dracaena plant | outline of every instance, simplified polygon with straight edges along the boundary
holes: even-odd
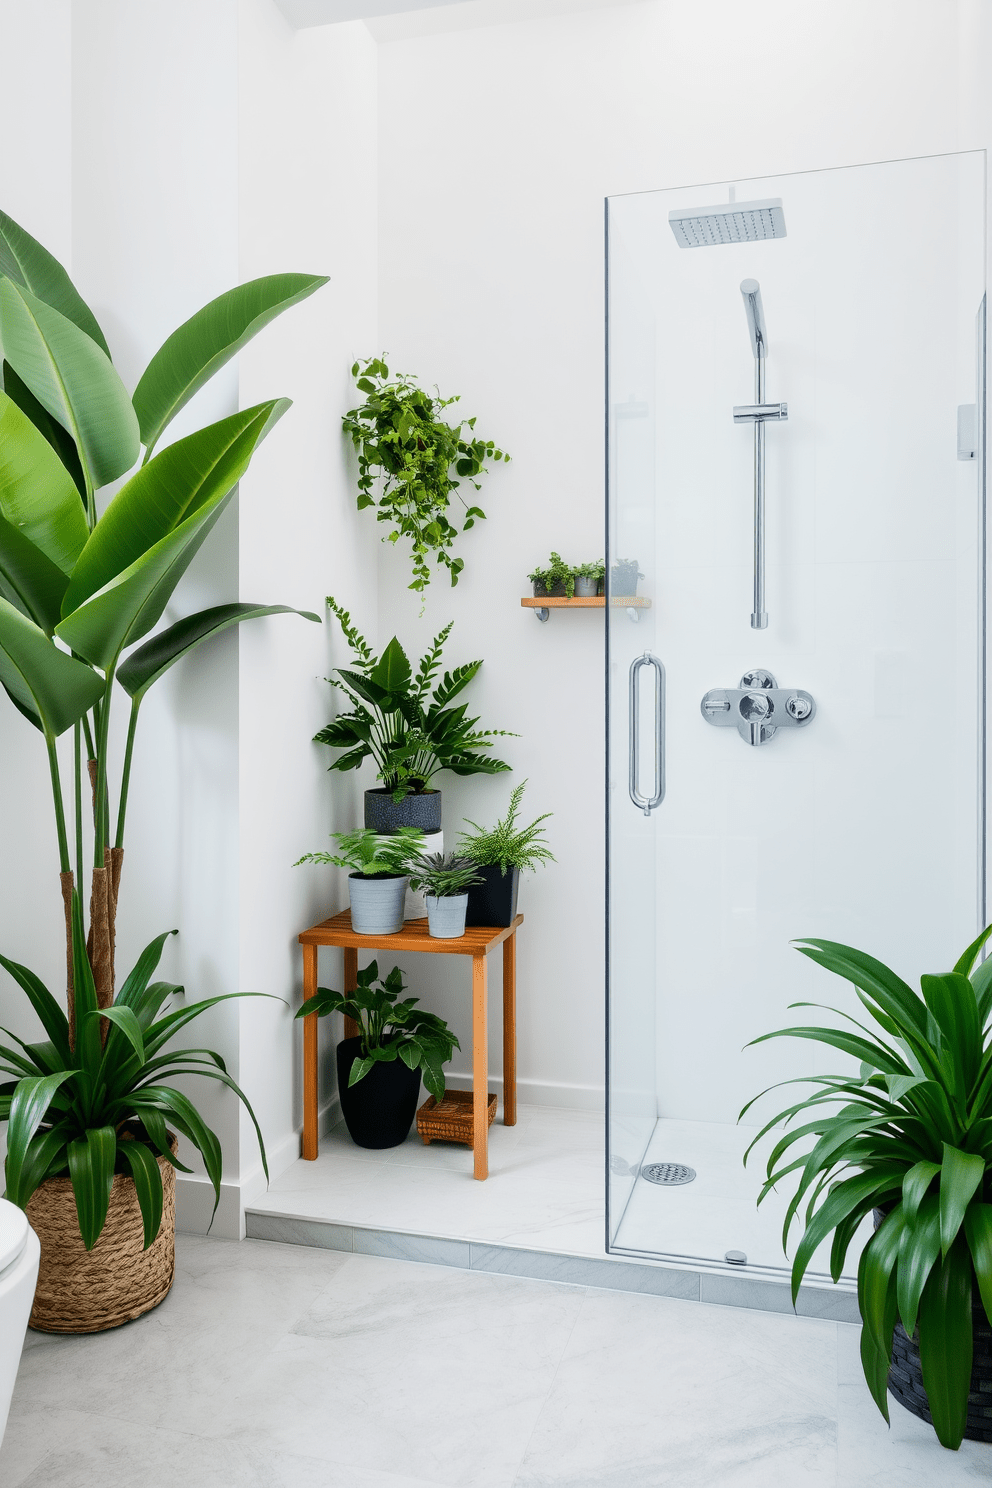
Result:
[[[475,417],[451,425],[441,416],[459,397],[442,398],[419,387],[414,378],[404,375],[391,376],[383,360],[372,358],[363,363],[355,363],[351,371],[366,400],[343,417],[343,428],[352,438],[359,462],[358,509],[377,508],[377,520],[391,526],[386,538],[393,544],[404,538],[410,541],[413,571],[410,588],[421,593],[431,581],[429,558],[433,552],[437,564],[447,567],[453,587],[465,563],[450,552],[459,531],[467,531],[486,515],[477,505],[468,505],[459,494],[460,480],[467,479],[477,491],[487,458],[497,462],[511,458],[492,443],[475,435]],[[453,498],[464,508],[458,518]]]
[[[400,968],[396,967],[380,982],[377,963],[374,959],[366,968],[358,971],[356,991],[346,994],[324,988],[303,1004],[296,1016],[300,1019],[312,1013],[323,1015],[339,1011],[356,1022],[361,1040],[359,1055],[351,1065],[349,1087],[362,1079],[376,1063],[395,1061],[398,1057],[411,1069],[421,1068],[424,1084],[439,1104],[445,1097],[443,1065],[450,1060],[454,1049],[460,1047],[458,1040],[443,1019],[417,1007],[418,998],[399,999],[406,988]]]
[[[420,661],[415,674],[397,638],[391,640],[379,658],[351,622],[350,616],[330,595],[326,600],[355,656],[352,668],[342,668],[328,681],[348,698],[352,710],[339,715],[315,736],[315,741],[343,751],[328,768],[341,771],[356,769],[369,757],[375,762],[379,778],[397,802],[410,793],[423,792],[442,769],[458,775],[493,774],[509,770],[509,765],[484,753],[498,736],[510,736],[507,731],[477,728],[478,717],[467,717],[466,705],[449,706],[474,678],[483,662],[478,660],[456,667],[438,680],[443,648],[454,622],[444,627]]]
[[[801,1121],[774,1144],[759,1202],[788,1175],[798,1175],[796,1190],[787,1208],[783,1244],[803,1206],[804,1231],[792,1267],[793,1300],[816,1248],[832,1235],[829,1270],[837,1282],[859,1224],[876,1208],[885,1215],[863,1250],[858,1269],[858,1297],[863,1323],[860,1353],[867,1382],[881,1413],[888,1420],[886,1389],[896,1323],[912,1338],[917,1329],[923,1378],[935,1430],[944,1447],[958,1448],[965,1430],[973,1350],[972,1293],[992,1320],[992,960],[976,960],[992,930],[990,926],[961,956],[951,973],[921,977],[922,996],[881,962],[862,952],[827,940],[805,939],[797,948],[812,961],[852,982],[875,1028],[830,1008],[853,1027],[798,1026],[777,1030],[754,1041],[788,1037],[811,1040],[854,1057],[860,1064],[860,1074],[812,1075],[795,1082],[819,1088],[774,1116],[755,1141],[780,1125]]]
[[[113,1004],[115,927],[124,850],[128,787],[139,709],[148,691],[168,669],[207,639],[248,618],[288,611],[287,607],[247,603],[221,605],[190,615],[149,639],[186,569],[231,500],[257,446],[290,406],[287,399],[272,399],[197,430],[155,452],[171,421],[205,383],[274,317],[327,282],[320,276],[284,273],[259,279],[218,296],[170,335],[143,373],[131,398],[115,369],[104,333],[60,264],[13,219],[0,212],[0,337],[3,389],[0,393],[0,681],[12,703],[40,733],[49,761],[65,914],[70,1046],[75,1038],[72,909],[74,893],[84,897],[85,860],[92,862],[87,950],[100,1009]],[[120,687],[131,701],[127,742],[115,781],[109,757],[111,710]],[[71,729],[72,747],[67,791],[55,740]],[[132,471],[101,512],[98,492]]]
[[[186,1173],[190,1171],[171,1151],[169,1127],[175,1128],[199,1150],[218,1202],[220,1193],[222,1159],[219,1141],[188,1097],[169,1082],[176,1076],[200,1075],[228,1086],[244,1103],[255,1126],[267,1177],[264,1145],[252,1108],[217,1053],[207,1049],[168,1049],[174,1036],[211,1006],[244,993],[214,997],[159,1015],[164,1005],[183,988],[151,979],[170,931],[158,936],[144,951],[110,1007],[100,1007],[87,954],[78,895],[72,904],[75,993],[72,1025],[51,993],[30,969],[0,955],[0,963],[25,992],[47,1035],[45,1042],[28,1044],[4,1030],[11,1044],[0,1043],[0,1120],[7,1120],[6,1198],[24,1208],[44,1179],[65,1174],[71,1180],[81,1235],[87,1250],[93,1248],[105,1224],[115,1171],[133,1177],[146,1250],[159,1232],[163,1210],[163,1187],[159,1156]]]

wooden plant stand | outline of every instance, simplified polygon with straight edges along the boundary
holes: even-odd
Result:
[[[460,939],[435,939],[430,936],[427,918],[406,922],[399,934],[369,937],[352,931],[350,909],[311,927],[299,935],[304,957],[303,993],[305,1001],[316,994],[318,981],[318,949],[322,946],[342,947],[344,954],[344,994],[357,989],[358,950],[387,950],[468,956],[472,959],[473,1056],[473,1176],[481,1181],[488,1177],[488,1025],[487,954],[501,944],[503,950],[503,1121],[506,1126],[516,1125],[516,931],[524,919],[519,913],[508,928],[469,927]],[[302,1158],[313,1161],[318,1155],[318,1014],[304,1017],[304,1052],[303,1085],[304,1120]],[[345,1018],[345,1038],[358,1033],[352,1020]]]

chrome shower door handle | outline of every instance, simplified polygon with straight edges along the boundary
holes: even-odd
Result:
[[[659,659],[648,651],[634,660],[629,670],[629,795],[633,804],[647,815],[661,803],[665,794],[665,726],[666,722],[665,669]],[[639,791],[640,759],[639,739],[640,731],[640,705],[639,672],[645,666],[653,668],[655,674],[654,705],[654,731],[653,794],[649,797],[643,796]]]

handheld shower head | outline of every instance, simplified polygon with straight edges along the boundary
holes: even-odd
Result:
[[[756,359],[761,360],[766,357],[768,348],[767,333],[764,318],[759,282],[751,278],[742,280],[740,287],[744,302],[753,353]]]

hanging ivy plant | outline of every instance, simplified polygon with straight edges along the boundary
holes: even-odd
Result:
[[[411,542],[413,581],[409,587],[421,593],[431,581],[430,555],[449,570],[453,587],[465,563],[450,552],[459,531],[468,531],[486,513],[458,496],[464,511],[461,515],[451,500],[465,477],[476,490],[482,489],[476,477],[486,473],[485,460],[505,461],[511,458],[490,441],[475,438],[475,417],[451,425],[441,415],[460,398],[426,393],[411,376],[397,375],[391,379],[383,360],[375,358],[354,365],[351,372],[366,400],[343,417],[343,427],[352,439],[359,460],[358,509],[377,507],[377,520],[391,525],[385,539],[395,544],[404,536]]]

